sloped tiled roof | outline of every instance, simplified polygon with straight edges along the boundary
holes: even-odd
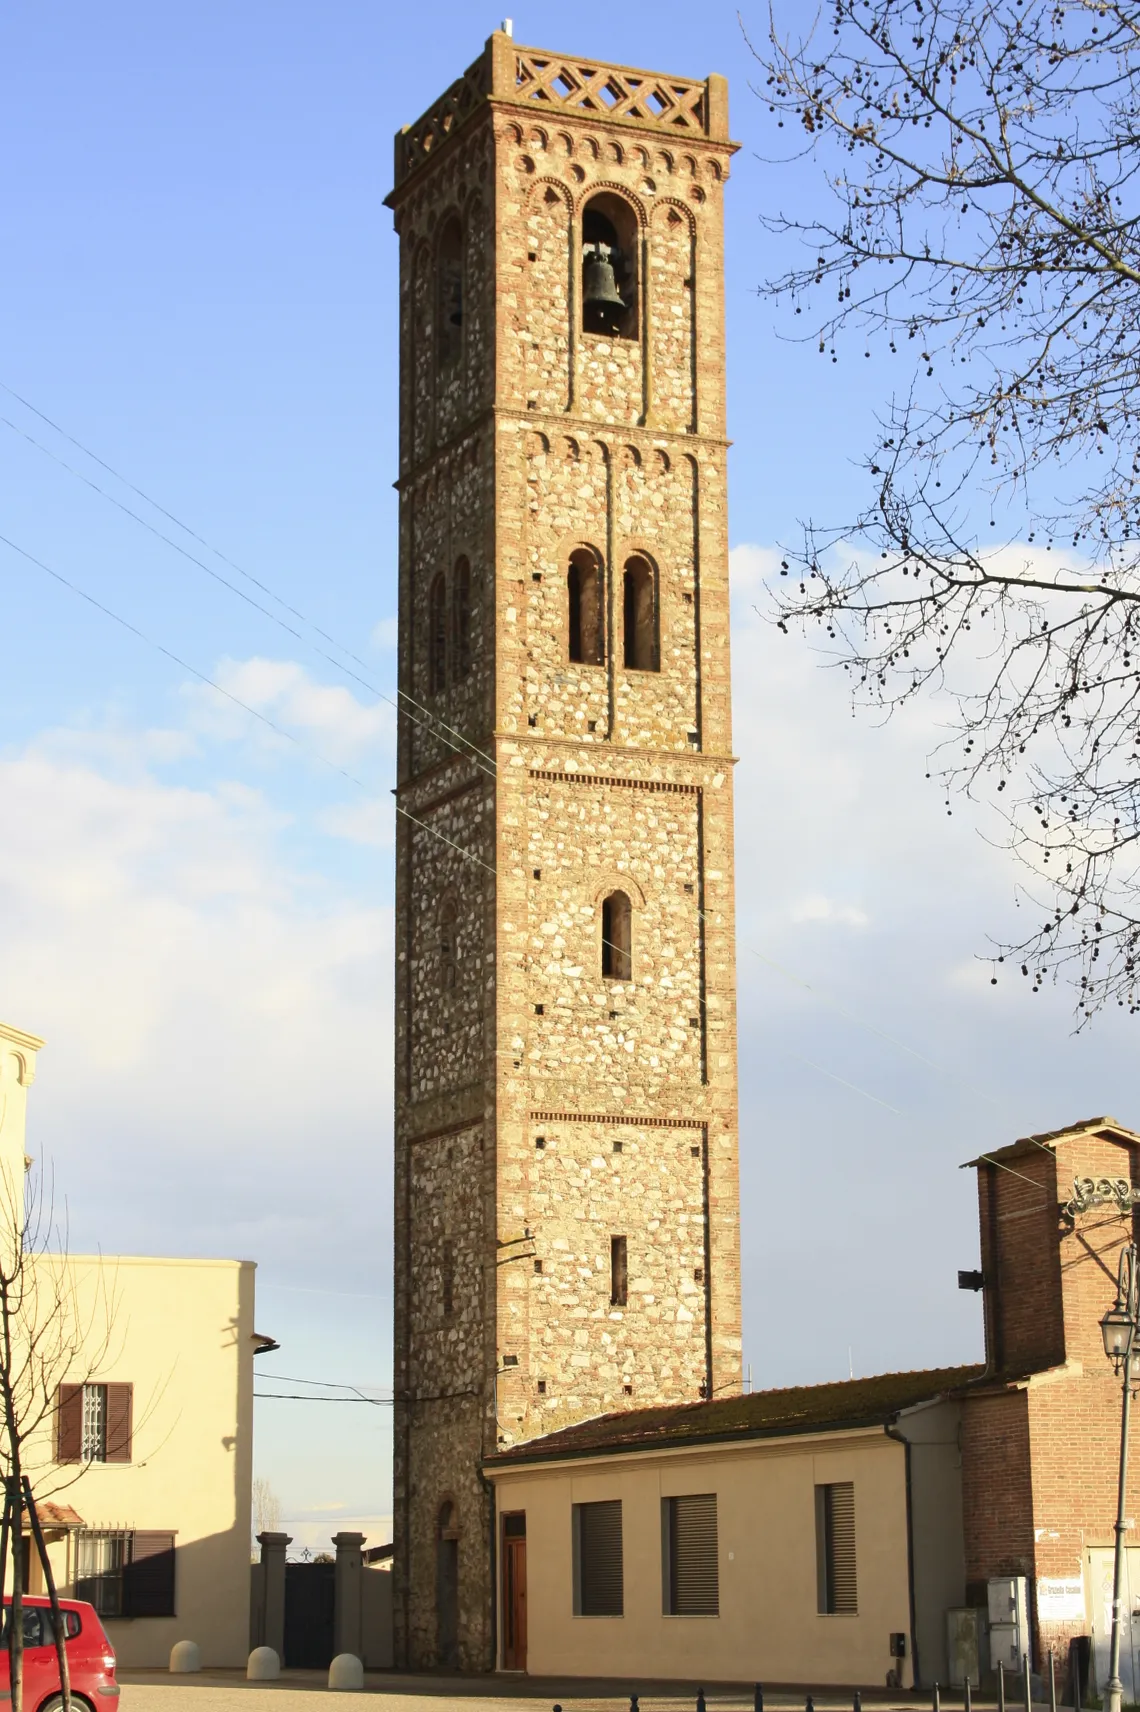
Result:
[[[487,1467],[616,1452],[651,1450],[658,1447],[858,1428],[887,1424],[902,1410],[959,1390],[983,1376],[984,1367],[975,1365],[904,1373],[894,1373],[821,1385],[795,1387],[704,1401],[609,1413],[503,1450],[487,1459]]]
[[[1003,1147],[994,1149],[967,1162],[962,1168],[974,1167],[989,1162],[1003,1162],[1014,1157],[1030,1155],[1043,1149],[1053,1151],[1062,1143],[1090,1135],[1106,1134],[1125,1143],[1140,1144],[1140,1136],[1110,1116],[1101,1116],[1079,1121],[1058,1130],[1027,1136]]]

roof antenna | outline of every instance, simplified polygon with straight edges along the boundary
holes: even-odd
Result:
[[[510,18],[504,18],[501,27],[503,33],[509,37],[513,37],[513,20]]]

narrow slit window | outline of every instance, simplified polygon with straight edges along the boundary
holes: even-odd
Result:
[[[602,583],[600,567],[593,553],[586,549],[578,549],[571,555],[567,578],[568,618],[568,654],[571,662],[594,665],[604,662]]]
[[[461,557],[455,565],[452,595],[452,663],[453,679],[460,683],[467,678],[471,669],[471,574],[470,565],[466,557]]]
[[[623,660],[627,670],[654,671],[659,669],[657,631],[655,575],[652,567],[645,558],[637,556],[627,561],[623,575]]]
[[[457,942],[458,912],[454,896],[448,892],[440,905],[439,930],[440,984],[444,991],[453,991],[457,984]]]
[[[432,582],[429,597],[429,631],[428,635],[429,655],[429,691],[434,695],[442,692],[446,684],[447,631],[446,612],[446,588],[444,576],[440,573]]]
[[[857,1591],[854,1489],[852,1481],[815,1486],[818,1611],[822,1614],[857,1614]]]
[[[446,224],[440,236],[437,267],[438,293],[437,313],[438,353],[441,367],[450,367],[458,361],[462,351],[464,308],[463,293],[463,241],[459,220],[453,217]]]
[[[632,910],[629,897],[623,892],[617,891],[606,897],[602,905],[602,973],[604,978],[629,982],[632,978]]]
[[[628,1301],[628,1264],[627,1239],[625,1235],[612,1235],[611,1240],[611,1306],[626,1306]]]
[[[454,1243],[449,1239],[445,1239],[442,1246],[441,1265],[442,1304],[444,1319],[450,1319],[454,1313]]]

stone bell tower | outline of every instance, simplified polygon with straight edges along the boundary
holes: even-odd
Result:
[[[731,1393],[741,1383],[722,201],[731,155],[724,79],[693,81],[522,48],[502,32],[423,117],[396,137],[393,207],[400,244],[400,720],[397,805],[395,1152],[395,1607],[398,1663],[488,1668],[502,1662],[493,1626],[498,1561],[481,1459],[499,1447],[602,1412]]]

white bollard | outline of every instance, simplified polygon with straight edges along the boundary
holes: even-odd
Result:
[[[329,1668],[328,1686],[329,1690],[362,1690],[364,1686],[364,1673],[362,1661],[351,1653],[343,1653],[335,1656]]]
[[[280,1675],[280,1661],[275,1650],[268,1646],[261,1646],[252,1650],[249,1656],[247,1666],[247,1679],[253,1681],[266,1681],[277,1680]]]
[[[187,1674],[200,1672],[201,1667],[200,1650],[198,1644],[190,1640],[183,1640],[176,1643],[171,1649],[169,1669],[172,1674]]]

